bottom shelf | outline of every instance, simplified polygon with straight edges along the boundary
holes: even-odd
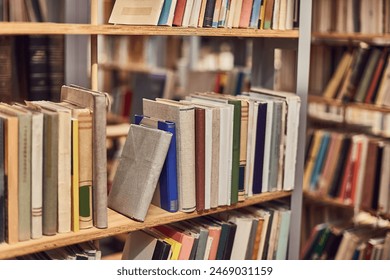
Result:
[[[272,192],[257,195],[231,206],[224,206],[214,209],[201,212],[184,213],[182,212],[170,213],[160,208],[153,205],[150,206],[145,222],[138,222],[130,219],[108,208],[108,228],[104,229],[93,228],[82,230],[76,233],[72,232],[54,235],[55,236],[45,236],[39,239],[20,242],[13,244],[7,244],[5,243],[0,245],[0,259],[9,259],[18,256],[41,251],[78,243],[90,240],[94,240],[151,227],[158,225],[170,223],[185,220],[202,216],[240,208],[264,202],[291,196],[291,191],[287,192],[284,191],[280,192]]]

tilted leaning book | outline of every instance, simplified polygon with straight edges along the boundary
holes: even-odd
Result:
[[[106,113],[108,105],[108,98],[105,93],[94,91],[77,86],[72,85],[68,86],[64,85],[61,90],[61,101],[88,108],[93,112],[93,164],[93,186],[92,190],[93,210],[93,222],[95,227],[100,228],[107,228],[107,172],[106,168],[107,164],[106,143]]]
[[[172,134],[161,130],[133,124],[130,127],[128,134],[119,162],[118,168],[116,172],[111,190],[108,197],[108,206],[112,209],[126,216],[139,221],[144,221],[153,197],[160,174],[171,142]]]
[[[155,196],[159,199],[159,203],[155,205],[157,205],[169,212],[174,212],[178,211],[178,196],[177,173],[176,145],[176,132],[175,123],[173,122],[163,120],[149,117],[141,115],[135,115],[135,124],[141,124],[150,127],[156,128],[172,133],[172,138],[165,162],[163,167],[161,173],[159,180],[158,191],[156,191]]]

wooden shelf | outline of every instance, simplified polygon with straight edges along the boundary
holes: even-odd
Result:
[[[324,42],[322,41],[328,42],[330,41],[350,43],[355,41],[358,42],[362,41],[368,43],[378,45],[390,45],[390,34],[373,34],[351,33],[337,33],[331,32],[327,33],[313,32],[312,35],[312,41],[315,42]]]
[[[9,259],[18,256],[64,246],[102,238],[155,226],[198,217],[244,207],[264,202],[291,196],[291,192],[273,192],[257,195],[247,199],[234,205],[221,207],[215,209],[202,212],[184,213],[182,212],[170,213],[152,205],[149,209],[145,222],[137,222],[126,217],[108,208],[108,229],[101,229],[93,228],[82,230],[76,233],[72,232],[50,236],[45,236],[39,239],[20,242],[11,245],[5,243],[0,245],[0,259]]]
[[[346,203],[341,201],[337,199],[331,198],[320,194],[307,191],[304,191],[303,194],[304,194],[304,198],[310,201],[327,205],[334,206],[342,208],[352,208],[355,207],[351,204]]]
[[[280,30],[270,30],[246,29],[232,28],[234,29],[222,28],[189,28],[177,27],[155,26],[143,26],[121,25],[101,25],[60,23],[43,23],[21,22],[2,22],[0,25],[0,35],[7,35],[46,34],[48,35],[61,34],[86,35],[150,35],[173,36],[186,36],[241,37],[260,37],[283,38],[298,38],[299,34],[299,30],[288,30],[284,31]]]
[[[309,103],[319,103],[337,107],[351,108],[355,108],[363,110],[376,111],[386,113],[390,113],[390,107],[384,107],[378,106],[374,104],[359,103],[349,102],[343,102],[340,100],[333,99],[329,99],[319,96],[308,95],[308,99]]]

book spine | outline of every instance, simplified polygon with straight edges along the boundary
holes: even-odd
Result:
[[[205,110],[201,108],[195,108],[195,163],[196,185],[196,211],[203,211],[205,208]]]
[[[31,232],[31,238],[35,239],[42,237],[42,195],[43,177],[42,179],[43,171],[43,114],[39,114],[35,115],[32,115],[32,137],[31,141],[32,151],[31,158],[33,166],[32,167],[33,172],[32,176],[31,189],[31,198],[32,208],[31,213],[32,217]]]
[[[5,147],[4,138],[4,131],[5,133],[4,126],[4,122],[5,122],[1,117],[0,119],[0,243],[1,243],[5,242],[6,230],[6,212],[5,185],[5,160],[5,152],[4,145]]]
[[[229,8],[230,0],[223,0],[221,4],[221,8],[220,12],[217,26],[220,27],[225,27],[226,20],[227,16],[227,13]]]
[[[158,128],[171,133],[172,137],[165,162],[164,163],[160,177],[160,203],[162,208],[170,212],[178,212],[178,197],[177,174],[177,169],[176,146],[176,128],[175,123],[171,122],[158,122]]]
[[[106,168],[107,164],[107,157],[105,145],[106,141],[106,123],[107,119],[106,114],[106,96],[101,95],[94,97],[94,106],[95,110],[93,114],[93,164],[93,219],[94,226],[98,228],[107,228],[108,224],[107,217],[107,172]]]
[[[232,186],[231,195],[231,204],[234,204],[238,202],[239,176],[240,170],[239,172],[240,166],[240,140],[241,134],[240,136],[241,130],[241,100],[232,101],[232,100],[228,103],[234,105],[233,120],[233,135],[232,158],[232,177],[231,188]]]
[[[79,120],[75,118],[72,118],[72,137],[71,135],[72,143],[72,167],[71,171],[72,183],[72,219],[71,230],[74,232],[78,232],[80,228],[79,202],[79,150],[80,152],[79,145]]]
[[[203,23],[203,27],[212,27],[213,21],[214,12],[216,0],[207,0],[205,11],[204,19]]]
[[[217,28],[218,26],[219,18],[221,10],[222,0],[216,0],[215,3],[214,11],[213,15],[212,26],[213,28]]]
[[[158,25],[167,25],[168,23],[168,18],[170,13],[170,9],[172,4],[172,0],[165,0],[160,15],[158,22]]]
[[[263,103],[259,105],[257,120],[256,139],[255,152],[254,165],[253,169],[257,171],[253,175],[253,183],[252,190],[253,194],[257,194],[261,193],[263,186],[262,187],[263,180],[263,176],[264,154],[265,137],[267,118],[267,103]]]
[[[31,118],[25,115],[19,117],[19,136],[18,140],[19,146],[18,174],[18,183],[19,181],[18,190],[19,222],[19,241],[29,240],[31,236]]]
[[[176,8],[175,10],[175,14],[174,16],[172,25],[175,26],[181,26],[182,24],[184,13],[186,5],[187,0],[177,0]]]
[[[251,12],[249,27],[254,29],[258,28],[258,25],[260,13],[261,4],[262,0],[255,0],[253,1],[252,14]]]
[[[96,186],[93,181],[93,152],[94,154],[93,145],[93,114],[78,114],[78,131],[79,161],[78,191],[79,201],[79,225],[80,229],[92,228],[93,224],[93,191]]]
[[[248,28],[252,10],[253,2],[253,0],[243,0],[241,12],[239,24],[240,29],[241,28]]]

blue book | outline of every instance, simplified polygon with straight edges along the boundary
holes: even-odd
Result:
[[[163,167],[160,175],[159,182],[159,191],[160,198],[159,200],[160,204],[159,206],[163,209],[170,212],[178,212],[178,195],[177,172],[176,145],[176,130],[174,122],[167,121],[149,117],[141,115],[135,115],[135,124],[142,124],[149,127],[152,127],[172,133],[172,138]]]
[[[330,137],[329,133],[325,133],[322,138],[318,155],[314,167],[310,182],[310,190],[314,190],[316,183],[317,185],[318,178],[321,172],[325,159],[329,141]]]
[[[258,28],[258,24],[259,18],[260,9],[262,1],[263,0],[254,0],[253,2],[252,11],[250,19],[249,27],[252,28]]]
[[[258,106],[257,124],[256,135],[255,153],[254,157],[253,176],[253,183],[252,190],[253,194],[257,194],[261,193],[262,188],[262,184],[264,159],[265,134],[266,129],[267,103],[259,103]]]
[[[158,22],[158,25],[166,25],[168,24],[168,20],[171,7],[172,3],[172,0],[165,0],[162,8]]]

